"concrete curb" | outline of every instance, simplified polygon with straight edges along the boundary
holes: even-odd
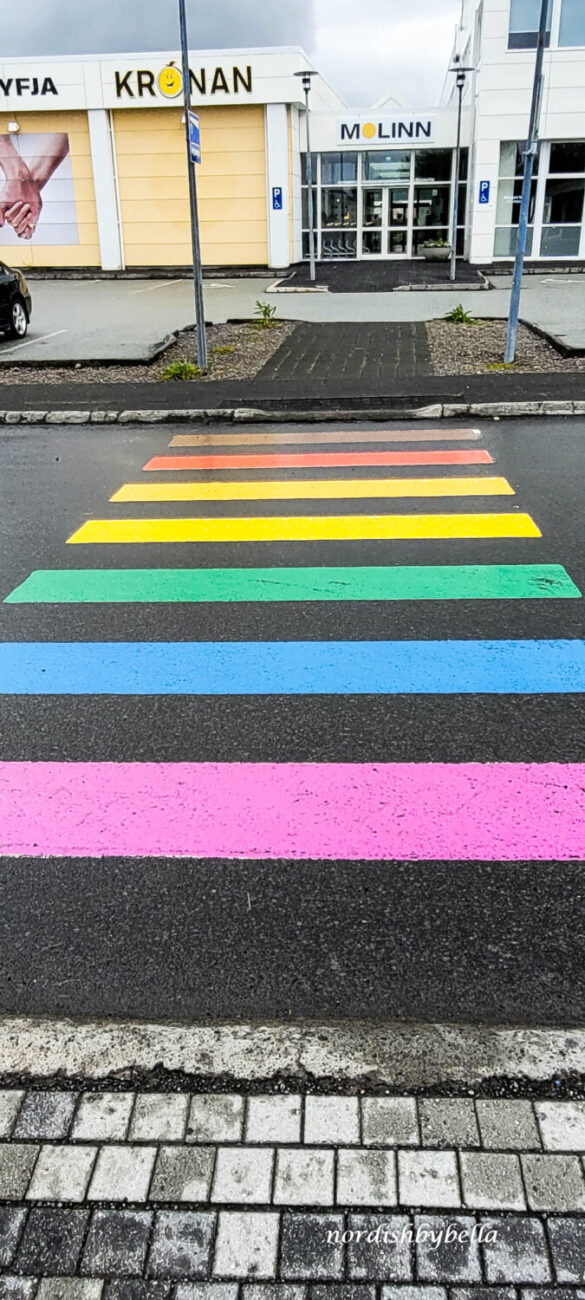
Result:
[[[39,1079],[60,1076],[102,1079],[121,1071],[179,1071],[189,1076],[238,1082],[268,1081],[286,1077],[317,1085],[321,1081],[334,1080],[337,1086],[355,1083],[394,1090],[431,1087],[449,1083],[476,1086],[489,1079],[517,1079],[536,1083],[556,1078],[582,1076],[585,1071],[585,1029],[521,1028],[439,1024],[307,1023],[182,1025],[54,1019],[16,1018],[0,1019],[0,1079],[28,1076]]]
[[[566,416],[585,415],[585,401],[546,401],[536,401],[462,404],[456,403],[443,404],[439,403],[414,408],[392,407],[295,410],[288,407],[280,407],[275,410],[239,407],[231,408],[92,410],[42,410],[0,411],[0,425],[70,424],[75,425],[98,424],[150,424],[239,422],[243,423],[324,422],[332,421],[361,422],[387,420],[433,420],[474,417],[499,419],[505,417]]]

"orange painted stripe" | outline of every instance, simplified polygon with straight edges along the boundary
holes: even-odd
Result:
[[[493,459],[487,450],[454,450],[399,452],[365,452],[337,453],[234,455],[206,455],[202,456],[184,455],[154,457],[143,468],[147,471],[157,471],[220,469],[266,469],[359,466],[388,466],[493,464]]]

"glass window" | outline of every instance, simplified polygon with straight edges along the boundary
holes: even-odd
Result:
[[[541,243],[541,257],[573,257],[578,256],[580,250],[581,232],[581,225],[565,226],[548,226],[543,229]]]
[[[388,252],[395,255],[407,253],[407,230],[395,230],[389,232],[388,239]]]
[[[322,227],[343,228],[341,227],[353,228],[357,227],[357,189],[346,189],[334,188],[321,190],[321,221]]]
[[[357,257],[357,232],[346,231],[339,231],[335,232],[323,231],[322,238],[321,259],[328,260],[352,258]]]
[[[406,189],[389,189],[389,209],[388,222],[391,227],[408,226],[408,209],[409,191]]]
[[[467,185],[460,185],[459,189],[457,223],[459,227],[464,226],[466,221],[467,199]]]
[[[518,231],[517,227],[497,228],[495,233],[494,250],[495,257],[514,257],[516,253]],[[529,257],[532,253],[533,237],[533,229],[529,228],[527,234],[527,246],[526,250]]]
[[[496,213],[496,225],[518,225],[521,204],[522,186],[522,180],[500,180],[498,188],[498,195]],[[533,223],[536,203],[537,182],[533,180],[531,188],[531,196],[529,210],[529,222]]]
[[[547,180],[543,217],[543,225],[578,224],[582,222],[585,192],[585,179]]]
[[[442,228],[423,230],[414,230],[413,235],[413,254],[418,256],[423,245],[429,241],[441,241],[445,244],[449,244],[449,232],[446,226]]]
[[[362,241],[363,253],[366,255],[380,255],[382,250],[382,232],[379,230],[368,230],[363,232],[363,243]]]
[[[514,142],[502,142],[500,149],[500,177],[522,177],[524,173],[524,160],[523,151],[525,147],[525,142],[518,144]],[[539,159],[538,153],[534,160],[533,175],[538,177]]]
[[[383,194],[382,189],[365,189],[363,193],[363,227],[374,227],[382,226]]]
[[[414,226],[421,227],[447,225],[449,218],[450,188],[446,186],[444,187],[430,188],[416,187],[414,202]]]
[[[367,151],[364,156],[364,179],[378,181],[410,181],[411,157],[410,152],[402,151],[386,152],[382,151],[372,152]]]
[[[585,145],[577,142],[557,143],[551,145],[549,171],[551,175],[569,173],[585,173]]]
[[[468,178],[468,168],[469,152],[468,148],[462,148],[460,154],[460,168],[459,173],[460,181],[466,181]]]
[[[535,48],[538,42],[538,37],[541,8],[541,0],[510,0],[510,20],[508,44],[508,49],[524,49]],[[547,35],[547,45],[550,44],[550,28],[551,22],[552,0],[549,0]]]
[[[582,0],[562,0],[559,39],[559,46],[585,46],[585,5]]]
[[[443,181],[447,182],[451,179],[453,155],[451,150],[437,150],[418,151],[415,154],[415,176],[417,180],[438,181]]]
[[[357,181],[358,154],[354,152],[329,152],[321,154],[321,182],[325,185],[331,185]]]
[[[302,184],[307,184],[307,154],[301,154],[301,174]],[[312,166],[312,176],[314,183],[317,178],[317,161],[318,155],[314,153],[311,154]]]

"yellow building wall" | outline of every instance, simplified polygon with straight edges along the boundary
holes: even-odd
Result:
[[[65,245],[43,245],[34,239],[16,244],[0,244],[0,258],[12,266],[22,268],[101,266],[89,131],[86,112],[68,112],[52,111],[48,113],[0,113],[0,134],[7,134],[9,121],[18,120],[20,127],[19,137],[29,134],[67,133],[69,138],[79,243]]]
[[[184,127],[181,108],[114,110],[113,119],[125,261],[127,266],[191,265],[192,259]],[[263,106],[238,106],[200,109],[202,164],[197,166],[197,177],[203,265],[267,265],[268,247],[266,199],[266,160]]]

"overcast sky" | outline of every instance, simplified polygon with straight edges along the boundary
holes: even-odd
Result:
[[[238,47],[285,44],[303,44],[319,69],[351,105],[369,105],[385,94],[392,94],[409,105],[433,104],[439,95],[460,7],[459,0],[360,0],[188,0],[191,48]],[[11,0],[0,0],[0,57],[33,54],[74,54],[176,48],[178,41],[177,0]]]

